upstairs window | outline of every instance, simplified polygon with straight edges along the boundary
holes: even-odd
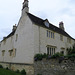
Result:
[[[53,34],[53,40],[54,38],[54,32]]]
[[[49,27],[49,21],[46,19],[44,22],[45,26],[48,27]]]
[[[63,35],[60,35],[60,40],[63,41]]]
[[[2,56],[6,55],[5,54],[5,50],[2,50]]]
[[[70,43],[71,43],[71,39],[69,38],[67,38],[67,42]]]
[[[9,50],[9,56],[12,56],[13,54],[13,50]]]
[[[51,34],[51,39],[53,35],[52,36],[52,31]]]
[[[54,38],[54,35],[55,37],[54,32],[47,30],[47,37],[55,39]]]
[[[47,27],[49,27],[49,24],[46,20],[45,25]]]
[[[47,38],[48,36],[48,29],[47,31]]]

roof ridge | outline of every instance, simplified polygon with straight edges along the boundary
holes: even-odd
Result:
[[[70,38],[75,39],[73,38],[65,31],[54,25],[49,22],[49,25],[51,26],[47,27],[45,26],[44,21],[46,21],[30,13],[27,13],[27,14],[33,23],[38,24],[36,25],[41,26],[48,29],[52,30],[65,36]]]

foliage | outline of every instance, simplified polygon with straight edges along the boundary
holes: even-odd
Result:
[[[64,57],[68,58],[75,58],[75,54],[71,54]]]
[[[67,48],[67,53],[68,55],[75,54],[75,43],[72,48],[70,47],[71,48]]]
[[[36,60],[34,61],[41,60],[42,60],[43,56],[42,54],[36,54],[34,58]]]
[[[1,66],[0,64],[0,68],[3,68],[2,64]]]
[[[41,74],[36,74],[39,75],[43,75]]]
[[[20,73],[20,71],[18,70],[14,71],[17,73]]]
[[[22,75],[20,73],[16,73],[10,70],[5,70],[7,69],[0,68],[0,75]]]
[[[6,70],[9,70],[8,66],[7,68],[6,66]]]
[[[65,56],[61,53],[58,52],[56,53],[51,57],[53,58],[57,58],[63,56]]]
[[[40,60],[42,60],[44,58],[48,59],[61,57],[61,56],[65,56],[61,53],[58,52],[56,53],[52,56],[45,54],[47,53],[41,54],[36,54],[34,58],[35,61]]]
[[[23,69],[21,72],[22,75],[26,75],[26,71]]]
[[[43,55],[42,53],[42,58],[47,58],[48,56],[45,52]]]

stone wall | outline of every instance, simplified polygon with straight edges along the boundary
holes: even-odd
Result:
[[[0,63],[1,66],[2,64],[3,68],[7,68],[7,67],[12,70],[14,71],[19,70],[20,71],[24,69],[25,69],[25,70],[27,74],[28,75],[34,75],[34,68],[33,64],[29,64],[17,63],[11,63],[5,62],[7,63],[1,62]]]
[[[63,60],[60,64],[58,59],[52,59],[48,60],[44,59],[41,61],[35,61],[34,68],[35,66],[34,73],[35,71],[35,75],[39,74],[46,75],[64,75],[62,74],[67,75],[75,75],[75,60],[71,59],[70,61],[70,59],[68,60],[64,59],[66,60]]]

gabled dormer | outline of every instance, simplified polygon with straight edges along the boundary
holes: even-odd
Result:
[[[46,27],[49,27],[49,23],[48,19],[45,19],[44,23]]]

